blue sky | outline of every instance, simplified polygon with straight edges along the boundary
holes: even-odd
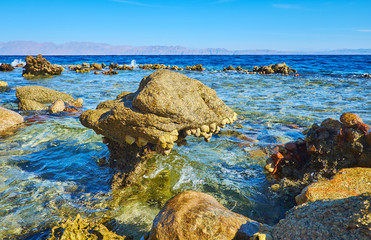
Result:
[[[0,9],[0,19],[2,26],[0,37],[0,42],[20,40],[61,43],[73,41],[85,41],[118,45],[146,46],[151,45],[179,45],[192,48],[204,48],[251,49],[298,50],[309,50],[351,48],[371,48],[371,0],[346,1],[342,0],[321,1],[317,0],[307,1],[230,0],[151,1],[141,0],[52,0],[21,0],[11,1],[1,0]]]

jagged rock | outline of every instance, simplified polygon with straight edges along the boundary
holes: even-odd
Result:
[[[114,233],[108,230],[107,227],[102,224],[91,221],[84,219],[78,214],[74,220],[70,218],[60,223],[56,226],[52,228],[50,235],[49,240],[99,240],[97,239],[106,240],[124,240],[126,236],[121,236]]]
[[[331,177],[341,169],[360,166],[361,167],[371,167],[371,141],[368,141],[370,133],[368,133],[369,127],[363,123],[362,119],[355,114],[350,113],[346,113],[341,116],[341,122],[334,119],[327,119],[322,122],[320,126],[314,123],[312,127],[304,132],[306,135],[304,140],[300,139],[295,142],[285,145],[285,147],[279,146],[267,161],[266,169],[280,178],[299,181],[302,187],[314,181]]]
[[[204,240],[213,239],[217,240],[239,239],[243,237],[247,239],[257,233],[261,224],[239,214],[232,212],[223,206],[212,196],[200,192],[190,191],[185,191],[170,199],[165,205],[153,221],[153,225],[147,240],[160,240],[169,239],[188,240],[195,239]]]
[[[132,70],[135,68],[133,66],[123,65],[122,66],[118,66],[117,69],[118,70]]]
[[[103,66],[102,68],[102,65],[97,63],[93,63],[92,65],[91,63],[91,69],[94,70],[102,70]]]
[[[255,72],[261,74],[268,74],[279,73],[287,75],[292,73],[296,73],[298,72],[290,67],[289,67],[284,63],[277,63],[277,64],[266,66],[257,67],[257,66],[253,68],[253,72]]]
[[[7,82],[1,81],[0,82],[0,88],[6,88],[8,86]]]
[[[60,99],[56,101],[49,107],[49,112],[51,113],[55,113],[64,111],[65,107],[66,108],[65,104],[63,100]]]
[[[44,104],[49,104],[54,102],[60,99],[66,102],[71,102],[75,101],[71,95],[40,86],[26,86],[22,87],[18,87],[16,90],[16,96],[19,101],[19,110],[23,111],[32,110],[44,110],[48,107]]]
[[[40,55],[39,55],[35,58],[32,56],[27,56],[26,59],[26,64],[23,71],[22,76],[29,78],[42,77],[46,77],[54,75],[60,75],[63,70],[64,72],[64,67],[55,64],[53,65],[48,61]]]
[[[287,240],[308,239],[324,240],[331,239],[338,240],[371,239],[371,213],[369,209],[371,202],[371,197],[370,192],[362,195],[341,199],[329,201],[321,200],[300,205],[290,210],[286,213],[286,217],[273,227],[272,233],[273,239],[283,239]]]
[[[24,122],[24,118],[19,114],[11,110],[1,107],[0,108],[0,134],[4,131],[21,123]]]
[[[371,168],[347,168],[343,169],[338,173],[330,180],[324,180],[313,183],[308,186],[302,190],[302,193],[295,197],[297,204],[302,204],[307,202],[311,202],[319,200],[332,200],[346,198],[359,195],[363,193],[371,192]]]
[[[3,63],[0,65],[0,71],[4,71],[6,72],[13,71],[15,69],[11,64]]]
[[[175,143],[184,143],[186,135],[193,135],[204,138],[209,141],[213,133],[218,132],[221,127],[234,122],[238,118],[236,114],[217,97],[216,92],[195,79],[191,79],[182,74],[166,70],[160,70],[142,79],[139,88],[135,93],[121,94],[122,97],[115,100],[107,101],[99,104],[96,110],[88,110],[81,115],[80,120],[83,125],[106,137],[111,155],[116,155],[114,149],[132,149],[125,155],[121,155],[122,160],[115,163],[128,161],[123,159],[136,158],[146,150],[150,153],[154,151],[165,154],[169,154]]]

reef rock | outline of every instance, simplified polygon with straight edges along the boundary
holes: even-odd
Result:
[[[91,63],[91,69],[94,70],[102,70],[103,66],[102,68],[102,65],[97,63],[93,63],[92,65]]]
[[[154,220],[152,228],[149,234],[148,240],[163,240],[168,239],[189,240],[193,239],[206,240],[213,239],[215,240],[241,239],[241,235],[247,239],[257,233],[261,224],[239,214],[232,212],[220,204],[216,199],[209,195],[200,192],[186,191],[172,198],[168,201]]]
[[[58,100],[61,100],[65,102],[74,102],[75,100],[71,95],[40,86],[26,86],[22,87],[18,87],[16,90],[16,96],[19,101],[19,110],[23,111],[34,110],[46,110],[48,107],[44,104],[49,104],[53,103]]]
[[[332,200],[346,198],[359,195],[363,193],[371,192],[371,168],[347,168],[343,169],[338,173],[330,180],[324,180],[313,183],[308,186],[302,190],[302,193],[295,197],[297,204],[302,204],[307,202],[311,202],[319,200]]]
[[[112,156],[121,156],[122,161],[115,161],[116,166],[121,164],[126,169],[128,159],[135,159],[145,151],[169,154],[175,143],[180,145],[185,144],[185,136],[190,135],[202,137],[208,142],[213,133],[217,133],[226,124],[232,123],[237,119],[237,115],[217,97],[216,92],[197,80],[189,78],[182,74],[166,70],[160,70],[142,79],[138,90],[134,93],[129,93],[120,94],[117,99],[100,103],[95,110],[88,110],[81,115],[80,120],[83,125],[93,129],[96,133],[104,135],[113,161]]]
[[[337,239],[349,240],[358,239],[371,239],[371,214],[370,210],[371,198],[370,192],[362,195],[341,199],[329,201],[321,200],[300,205],[290,210],[286,213],[286,217],[273,227],[272,233],[273,239],[297,240],[298,239],[314,239],[318,240]]]
[[[84,219],[78,214],[74,220],[68,219],[65,221],[52,228],[49,239],[50,240],[99,240],[97,239],[104,240],[124,240],[126,236],[121,236],[114,233],[108,230],[107,227],[102,224],[88,221],[87,219]]]
[[[11,64],[3,63],[0,65],[0,71],[4,71],[6,72],[13,71],[15,69]]]
[[[11,110],[1,107],[0,108],[0,134],[6,130],[19,124],[23,122],[24,122],[24,118],[19,114]]]
[[[267,66],[255,67],[254,66],[253,72],[255,72],[261,74],[269,74],[278,73],[287,75],[292,73],[296,73],[297,72],[296,70],[289,67],[284,63],[278,63],[276,64]]]
[[[33,56],[27,56],[26,59],[26,64],[23,71],[22,76],[29,78],[42,77],[46,77],[54,75],[60,75],[63,70],[64,72],[64,67],[55,64],[53,65],[48,61],[40,55],[37,55],[35,59]]]
[[[354,113],[344,113],[341,117],[341,122],[330,118],[323,121],[321,125],[313,124],[312,127],[304,132],[306,135],[304,140],[300,139],[295,142],[288,143],[284,146],[279,146],[267,161],[266,169],[280,178],[285,178],[302,181],[304,185],[323,178],[329,178],[336,174],[340,169],[354,167],[371,167],[371,136],[368,132],[369,126],[363,123],[362,119]]]

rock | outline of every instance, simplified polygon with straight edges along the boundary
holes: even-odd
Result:
[[[94,74],[98,75],[100,73],[98,71],[94,71]]]
[[[371,168],[347,168],[343,169],[338,173],[330,180],[324,180],[313,183],[302,190],[302,193],[295,198],[297,203],[298,204],[302,204],[307,202],[311,202],[319,200],[332,200],[346,198],[359,195],[363,193],[371,192]]]
[[[81,98],[79,98],[73,101],[68,103],[68,105],[79,108],[83,107],[83,99]]]
[[[109,68],[109,71],[103,71],[102,74],[105,75],[114,75],[118,74],[118,72],[113,70],[111,69],[113,68]]]
[[[276,64],[267,66],[263,66],[259,67],[255,66],[252,71],[260,74],[267,74],[280,73],[286,75],[298,72],[290,67],[289,67],[284,63],[278,63]]]
[[[3,63],[0,65],[0,71],[9,72],[9,71],[13,71],[15,69],[11,64]]]
[[[89,69],[85,68],[81,69],[76,69],[76,72],[81,73],[88,73],[91,71]]]
[[[32,110],[42,110],[47,109],[46,103],[52,103],[60,99],[66,102],[71,102],[75,101],[71,95],[40,86],[26,86],[22,87],[18,87],[16,90],[16,96],[19,101],[19,110],[23,111]]]
[[[85,240],[89,239],[93,240],[97,239],[108,240],[124,240],[126,236],[120,236],[108,230],[107,227],[102,224],[93,222],[83,218],[78,214],[74,220],[70,218],[52,228],[49,240],[58,240],[56,239],[65,240]]]
[[[203,66],[200,64],[192,66],[188,66],[184,69],[191,71],[205,71],[205,67],[204,69]]]
[[[297,240],[298,239],[314,239],[318,240],[337,239],[351,240],[356,239],[371,239],[371,213],[369,209],[371,202],[371,197],[370,192],[362,195],[341,199],[329,201],[321,200],[300,205],[290,210],[286,213],[286,217],[273,227],[272,233],[273,239]]]
[[[66,107],[64,101],[59,99],[60,100],[55,101],[49,108],[49,112],[51,113],[55,113],[64,111],[64,110]]]
[[[232,66],[230,64],[228,67],[225,67],[224,66],[223,71],[232,71],[237,69]]]
[[[91,66],[91,69],[94,70],[102,70],[102,68],[103,68],[101,64],[95,63],[94,62]]]
[[[176,239],[180,240],[197,239],[201,240],[204,239],[221,239],[226,240],[235,238],[240,239],[242,238],[235,235],[242,235],[250,237],[259,231],[260,224],[239,214],[232,212],[220,204],[216,199],[209,195],[200,192],[186,191],[172,198],[168,201],[154,220],[152,228],[149,234],[148,240],[153,240]],[[240,228],[240,233],[237,233]]]
[[[345,113],[341,115],[340,120],[345,127],[351,127],[360,123],[363,123],[363,121],[358,115],[351,113]]]
[[[23,122],[24,122],[24,118],[19,114],[11,110],[1,107],[0,108],[0,134],[6,130],[19,124]]]
[[[7,82],[1,81],[0,82],[0,88],[6,88],[8,86]]]
[[[85,62],[80,65],[84,68],[90,68],[90,64]]]
[[[63,70],[64,72],[64,67],[55,64],[53,65],[48,61],[40,55],[39,54],[36,58],[29,56],[26,57],[26,64],[23,71],[22,76],[26,77],[27,78],[44,77],[48,77],[54,75],[60,75]]]
[[[125,94],[120,98],[99,104],[96,110],[88,110],[81,115],[80,120],[83,125],[94,130],[98,134],[102,134],[110,140],[109,148],[111,155],[121,156],[121,160],[115,160],[115,165],[123,164],[126,169],[128,159],[135,158],[145,150],[165,154],[169,154],[175,143],[183,141],[188,134],[192,132],[196,136],[210,140],[211,135],[227,124],[231,124],[237,119],[237,115],[217,97],[216,92],[197,80],[189,78],[179,73],[166,70],[160,70],[142,79],[139,88],[135,93]],[[125,157],[125,149],[131,149],[127,153]],[[124,154],[114,154],[118,151]],[[206,132],[201,131],[202,127]]]

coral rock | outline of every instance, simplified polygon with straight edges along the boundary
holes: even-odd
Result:
[[[48,77],[54,75],[60,75],[63,70],[64,72],[64,67],[55,64],[53,65],[48,61],[40,55],[39,55],[35,58],[32,56],[27,56],[26,59],[26,64],[23,71],[22,76],[26,77],[27,78],[44,77]]]
[[[4,71],[6,72],[13,71],[15,69],[11,64],[3,63],[0,65],[0,71]]]

